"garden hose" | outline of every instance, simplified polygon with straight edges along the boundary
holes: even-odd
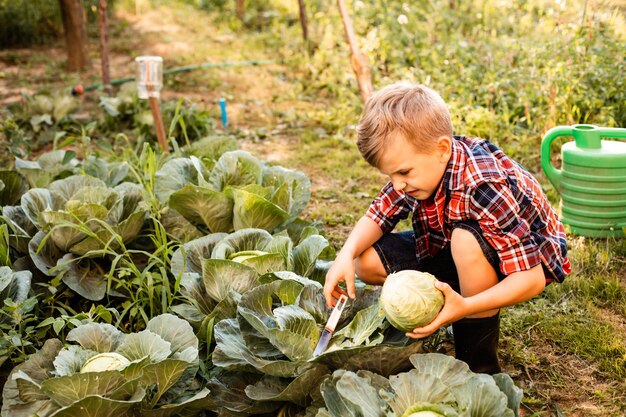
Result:
[[[265,65],[278,63],[282,63],[284,60],[249,60],[247,61],[228,62],[216,63],[206,63],[202,64],[177,67],[163,71],[163,75],[190,71],[198,69],[203,69],[221,67],[252,66]],[[73,86],[70,93],[74,96],[81,95],[86,92],[92,91],[103,88],[105,85],[102,83],[86,86],[79,85]],[[127,82],[134,81],[136,77],[127,77],[113,80],[110,83],[111,86],[121,85]]]

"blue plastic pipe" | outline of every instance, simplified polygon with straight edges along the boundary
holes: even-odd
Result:
[[[223,97],[219,99],[219,104],[221,112],[221,119],[223,127],[226,128],[228,127],[228,120],[226,108],[226,101]]]

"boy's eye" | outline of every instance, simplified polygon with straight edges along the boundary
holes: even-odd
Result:
[[[398,174],[401,175],[406,175],[410,172],[408,171],[399,171]]]

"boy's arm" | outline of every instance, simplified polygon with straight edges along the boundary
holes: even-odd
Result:
[[[338,298],[340,294],[346,293],[342,289],[338,287],[339,282],[345,281],[349,297],[354,299],[356,295],[355,288],[355,274],[354,259],[361,255],[365,250],[373,245],[384,234],[380,227],[374,220],[364,215],[357,223],[340,251],[327,274],[323,293],[329,308],[334,304],[333,298]]]
[[[496,285],[482,292],[469,297],[463,297],[452,289],[448,284],[441,282],[436,283],[437,288],[443,292],[445,299],[444,307],[436,318],[426,326],[414,329],[412,333],[407,333],[407,336],[415,338],[423,338],[434,332],[440,327],[469,316],[490,310],[495,310],[525,301],[541,293],[545,287],[545,278],[542,266],[539,264],[527,270],[516,272],[508,276]]]

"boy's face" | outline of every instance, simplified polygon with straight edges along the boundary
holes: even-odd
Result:
[[[389,176],[395,190],[403,192],[418,200],[425,200],[436,192],[442,179],[451,155],[451,139],[446,137],[439,138],[435,144],[434,149],[430,151],[419,150],[414,144],[407,141],[402,134],[397,133],[392,136],[389,144],[381,156],[378,168],[381,173]]]

